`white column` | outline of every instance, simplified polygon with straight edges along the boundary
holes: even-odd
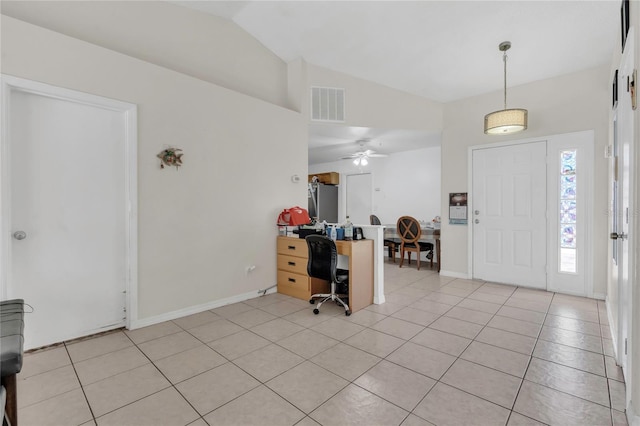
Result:
[[[374,291],[373,304],[381,304],[385,302],[384,287],[384,226],[380,225],[354,225],[363,228],[363,235],[366,239],[370,239],[374,241],[373,260],[374,274]]]

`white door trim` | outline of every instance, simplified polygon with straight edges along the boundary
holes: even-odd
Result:
[[[2,105],[2,132],[0,136],[0,213],[2,217],[0,224],[1,235],[0,244],[0,299],[6,299],[11,263],[11,210],[7,200],[11,199],[11,174],[9,132],[8,128],[11,93],[17,91],[93,106],[123,113],[125,118],[125,185],[125,194],[128,201],[127,211],[123,212],[126,216],[126,230],[127,248],[126,256],[128,273],[126,279],[126,327],[129,328],[137,319],[138,262],[137,197],[137,105],[50,85],[8,75],[1,74],[0,94]]]

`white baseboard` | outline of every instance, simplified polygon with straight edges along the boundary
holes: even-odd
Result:
[[[600,300],[606,301],[606,294],[604,293],[593,293],[592,296],[592,298]]]
[[[132,321],[129,328],[132,330],[152,325],[171,320],[213,309],[230,304],[240,302],[262,296],[262,291],[253,291],[251,292],[242,294],[223,299],[213,301],[203,304],[165,313],[160,315]],[[269,294],[277,292],[277,289],[274,287],[267,290],[265,294]]]
[[[439,275],[445,276],[458,278],[465,279],[471,279],[471,278],[468,274],[457,272],[451,271],[441,270]]]
[[[634,410],[631,402],[629,402],[628,407],[627,405],[626,412],[627,422],[629,426],[640,426],[640,416],[637,415]]]
[[[614,351],[614,359],[618,359],[618,352],[617,331],[613,328],[613,324],[615,324],[613,317],[613,310],[610,305],[608,296],[605,301],[607,312],[607,316],[612,339],[612,344]]]

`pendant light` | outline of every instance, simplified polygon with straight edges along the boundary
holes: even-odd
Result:
[[[487,114],[484,118],[484,134],[495,135],[508,134],[526,130],[528,122],[528,113],[526,109],[507,109],[507,58],[506,51],[512,46],[508,40],[499,44],[499,50],[503,52],[504,72],[504,109]]]

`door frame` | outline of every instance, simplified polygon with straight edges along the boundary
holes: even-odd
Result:
[[[137,320],[138,312],[137,308],[138,272],[137,177],[137,105],[86,93],[8,75],[1,74],[0,93],[2,108],[2,131],[0,135],[0,229],[2,237],[0,237],[0,299],[6,299],[11,273],[11,212],[10,205],[12,184],[11,180],[9,117],[12,92],[23,92],[77,103],[123,113],[125,132],[124,143],[125,157],[125,196],[128,201],[125,206],[125,236],[127,243],[125,256],[127,264],[127,275],[125,279],[125,324],[128,329]]]
[[[496,148],[545,141],[547,144],[547,165],[549,162],[549,146],[554,147],[554,139],[561,139],[567,135],[591,133],[593,138],[593,130],[553,135],[524,139],[499,142],[489,144],[475,145],[468,148],[467,171],[468,187],[470,191],[468,194],[468,199],[469,211],[472,212],[474,208],[473,194],[471,189],[473,188],[473,153],[475,150]],[[591,179],[588,183],[589,190],[586,210],[588,215],[587,220],[585,223],[586,231],[589,236],[593,236],[593,215],[594,207],[593,198],[591,194],[593,186]],[[471,223],[467,227],[467,243],[468,263],[467,278],[473,279],[473,227]],[[587,297],[594,297],[593,286],[593,268],[589,267],[585,272],[585,292]],[[549,249],[552,239],[548,237],[551,230],[548,225],[546,230],[547,234],[547,270],[546,287],[549,288],[549,277],[550,257],[551,251]],[[585,247],[586,265],[593,265],[593,250],[591,249],[592,239],[591,238]],[[547,189],[547,200],[553,195]],[[549,207],[547,202],[547,218],[550,218]],[[549,176],[550,172],[547,166],[547,178],[549,181]],[[470,213],[470,221],[474,215]],[[589,161],[593,162],[593,155]]]
[[[349,186],[348,181],[350,176],[370,175],[371,191],[369,195],[372,210],[373,212],[374,199],[373,201],[374,183],[374,178],[373,173],[370,169],[369,171],[357,173],[345,173],[344,178],[344,189],[342,194],[340,198],[342,205],[339,209],[339,222],[346,220],[346,216],[348,208],[347,204],[348,202],[348,196]],[[357,225],[366,225],[370,223],[367,221],[361,224],[355,223]],[[339,192],[340,194],[340,187]]]

